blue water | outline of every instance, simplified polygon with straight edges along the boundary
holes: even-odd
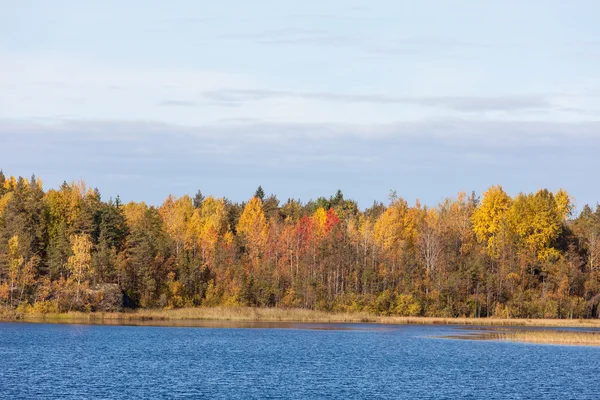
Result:
[[[8,399],[56,398],[61,399],[204,398],[215,399],[243,398],[272,399],[347,398],[446,399],[600,399],[600,348],[538,345],[468,340],[437,339],[432,336],[460,333],[460,329],[446,326],[305,325],[288,325],[284,328],[201,328],[0,323],[0,397]]]

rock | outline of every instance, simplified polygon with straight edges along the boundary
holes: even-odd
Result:
[[[123,293],[117,284],[111,284],[105,283],[96,285],[88,290],[90,298],[94,311],[109,312],[113,312],[120,311],[123,306]]]

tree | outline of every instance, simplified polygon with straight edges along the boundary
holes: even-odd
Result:
[[[380,269],[380,275],[383,275],[383,287],[387,288],[391,285],[395,285],[397,277],[397,273],[402,262],[402,257],[404,253],[406,238],[406,225],[408,214],[408,204],[404,199],[394,196],[390,205],[384,213],[380,215],[375,224],[374,231],[374,238],[383,253],[386,260],[384,267]]]
[[[189,222],[190,239],[192,247],[200,249],[200,256],[202,263],[207,263],[214,267],[214,260],[217,244],[220,238],[224,236],[228,231],[225,203],[224,199],[219,199],[209,196],[202,204],[201,208],[195,210],[192,217]]]
[[[9,252],[8,256],[9,262],[9,268],[8,272],[9,278],[9,300],[11,305],[13,305],[13,293],[17,288],[16,286],[22,265],[23,265],[24,259],[20,254],[19,243],[19,238],[16,234],[15,236],[11,237],[8,243],[8,248]]]
[[[558,257],[558,251],[552,247],[552,243],[559,235],[566,217],[570,209],[570,204],[566,192],[562,192],[559,196],[561,202],[557,202],[555,196],[545,188],[544,190],[537,191],[535,195],[531,194],[526,195],[522,193],[515,198],[510,211],[510,221],[512,228],[518,236],[520,240],[522,248],[535,254],[539,260],[544,260],[550,257]]]
[[[268,234],[268,229],[265,216],[262,207],[262,200],[258,197],[253,197],[245,207],[243,212],[240,217],[237,227],[237,233],[243,236],[248,247],[250,256],[256,266],[258,266],[258,261],[264,250]]]
[[[443,249],[441,240],[439,216],[437,212],[433,209],[429,209],[426,213],[425,217],[422,223],[418,245],[420,252],[425,264],[426,271],[428,274],[432,274],[436,271],[439,264]]]
[[[341,190],[339,189],[338,189],[335,195],[330,198],[330,201],[331,207],[342,207],[344,204],[344,197]]]
[[[184,196],[176,200],[173,196],[169,196],[162,205],[159,211],[164,223],[167,232],[174,241],[176,246],[176,254],[178,258],[185,244],[187,233],[187,227],[188,221],[192,216],[194,211],[192,199],[188,196]]]
[[[292,199],[290,198],[280,209],[280,214],[284,221],[290,223],[296,223],[300,219],[301,215],[302,206],[299,200]]]
[[[362,212],[354,201],[344,199],[342,192],[305,203],[290,199],[280,207],[276,195],[265,197],[261,187],[248,203],[204,197],[200,191],[194,196],[168,197],[159,209],[142,203],[103,202],[99,191],[90,189],[81,181],[44,192],[39,178],[0,177],[0,300],[5,308],[31,302],[37,310],[100,309],[108,286],[117,303],[122,293],[127,307],[171,307],[203,305],[241,305],[299,307],[327,310],[368,310],[384,314],[448,316],[553,317],[576,318],[600,315],[600,207],[584,207],[579,217],[572,219],[572,199],[565,190],[522,193],[511,199],[499,186],[490,187],[481,199],[461,193],[431,208],[417,202],[411,207],[393,191],[388,206],[376,202]]]
[[[265,202],[264,201],[265,194],[263,189],[262,186],[258,186],[258,187],[254,195],[254,197],[255,197],[261,200],[261,202]]]
[[[92,248],[92,243],[88,234],[77,234],[71,236],[70,239],[73,255],[68,259],[68,265],[70,272],[70,277],[76,284],[76,296],[75,303],[79,304],[81,288],[82,283],[86,281],[90,276],[92,272],[91,264],[92,260],[91,254]]]
[[[598,273],[600,268],[600,216],[598,212],[594,213],[587,203],[583,208],[579,216],[571,223],[575,232],[582,240],[583,247],[586,252],[587,258],[587,266],[594,280],[598,281],[600,277]],[[600,210],[599,206],[596,210]]]
[[[199,209],[201,207],[204,200],[205,199],[201,191],[199,189],[193,199],[193,206],[195,209]]]
[[[278,209],[279,211],[279,201],[275,195],[269,195],[263,202],[263,210],[267,219],[276,218],[280,217],[279,216]]]
[[[2,170],[0,168],[0,197],[1,197],[5,194],[6,190],[4,186],[5,182],[6,182],[6,178]]]
[[[479,242],[485,244],[489,255],[493,257],[499,257],[508,234],[508,228],[507,213],[511,206],[512,200],[504,191],[500,185],[490,187],[484,194],[481,202],[474,212],[472,217],[473,223],[473,229]]]
[[[94,244],[94,251],[92,255],[92,264],[96,279],[100,282],[117,282],[117,253],[123,249],[128,232],[128,228],[122,208],[118,207],[114,202],[110,201],[107,203],[103,203],[96,212],[94,218],[94,229],[92,237]]]
[[[163,221],[159,212],[156,208],[148,206],[143,203],[130,203],[125,206],[123,211],[129,228],[129,233],[127,237],[123,251],[123,259],[120,270],[119,283],[125,292],[127,301],[133,306],[147,307],[155,304],[158,291],[166,281],[168,273],[176,269],[172,262],[171,252],[172,247],[168,235],[165,231]]]
[[[325,235],[326,231],[327,211],[323,207],[319,207],[314,213],[312,217],[314,231],[317,237],[321,238]]]

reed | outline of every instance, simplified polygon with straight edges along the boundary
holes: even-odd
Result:
[[[89,313],[77,312],[42,314],[37,313],[15,314],[8,314],[5,319],[12,320],[20,319],[33,322],[42,321],[63,323],[78,322],[111,323],[143,321],[163,321],[165,326],[171,321],[235,321],[258,322],[304,322],[327,323],[368,323],[391,324],[433,324],[456,325],[511,326],[562,327],[600,327],[600,320],[552,319],[512,319],[490,318],[457,318],[380,316],[364,312],[348,313],[298,309],[238,307],[198,307],[196,308],[162,309],[141,309],[119,312],[95,312]]]
[[[600,332],[544,330],[527,330],[525,331],[510,331],[497,334],[497,339],[509,341],[529,343],[549,344],[574,345],[600,346]]]

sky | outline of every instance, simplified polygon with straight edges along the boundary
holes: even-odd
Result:
[[[417,199],[432,206],[463,191],[481,194],[491,185],[500,184],[510,194],[565,187],[579,206],[600,201],[596,175],[600,167],[600,3],[596,0],[425,0],[215,1],[179,0],[80,1],[74,0],[0,0],[0,167],[8,175],[39,176],[47,189],[81,178],[91,187],[98,187],[105,199],[119,195],[123,201],[143,201],[158,205],[169,195],[204,193],[243,202],[252,196],[259,185],[280,199],[295,198],[304,201],[334,194],[338,189],[365,209],[375,201],[386,202],[391,189],[411,203]]]

